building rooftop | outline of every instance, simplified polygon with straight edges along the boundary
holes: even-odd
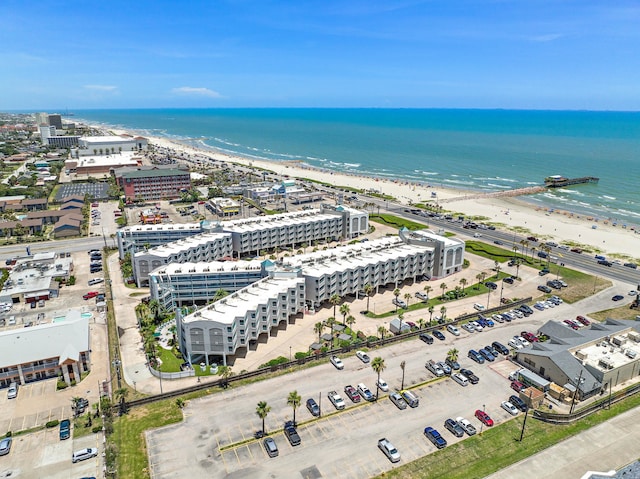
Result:
[[[128,233],[141,233],[145,232],[168,231],[178,231],[191,230],[202,231],[201,223],[177,223],[175,224],[159,224],[137,225],[127,226],[118,231],[125,234]]]
[[[252,260],[250,261],[223,261],[201,262],[171,263],[163,266],[155,270],[153,274],[158,275],[167,275],[190,274],[208,272],[254,271],[261,270],[264,260]]]
[[[427,240],[443,242],[445,247],[449,247],[459,245],[463,245],[465,242],[457,238],[444,236],[427,229],[422,230],[412,231],[407,230],[410,239]]]
[[[89,144],[119,143],[135,141],[131,137],[127,137],[116,135],[110,135],[108,136],[95,136],[81,137],[81,140]]]
[[[142,159],[136,152],[126,151],[125,152],[107,155],[100,155],[82,156],[68,161],[76,162],[76,168],[101,167],[111,167],[118,166],[122,167],[127,166],[137,166]]]
[[[131,168],[121,169],[115,172],[116,178],[145,178],[154,177],[177,176],[189,176],[190,174],[188,170],[178,168],[174,167],[170,168],[164,168],[152,167],[150,168],[138,167],[136,168]]]
[[[136,257],[150,255],[165,257],[195,248],[201,245],[211,242],[228,238],[229,242],[231,241],[231,235],[228,233],[205,233],[198,235],[196,235],[178,240],[152,248],[147,251],[140,251],[135,254]]]
[[[300,212],[287,213],[275,215],[271,215],[258,218],[242,219],[221,222],[222,228],[226,231],[241,233],[264,229],[277,228],[285,226],[296,225],[306,222],[315,222],[332,219],[340,219],[340,216],[333,214],[325,213],[318,209],[313,209]]]

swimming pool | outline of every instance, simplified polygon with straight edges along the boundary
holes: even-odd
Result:
[[[67,318],[68,317],[63,315],[61,316],[57,316],[53,318],[52,323],[64,322]],[[80,314],[80,317],[83,318],[89,319],[93,317],[93,313],[89,312],[84,312]]]

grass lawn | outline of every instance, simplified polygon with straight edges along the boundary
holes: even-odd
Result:
[[[150,477],[146,445],[146,441],[144,437],[144,431],[180,422],[183,418],[182,412],[175,403],[175,399],[168,399],[133,409],[127,414],[116,419],[114,423],[114,434],[109,438],[115,442],[117,450],[118,476],[123,478],[142,479]]]
[[[481,478],[535,454],[569,437],[584,431],[640,404],[640,395],[636,395],[612,406],[609,410],[604,409],[571,425],[553,425],[529,418],[527,422],[523,443],[518,441],[522,427],[523,415],[491,428],[485,428],[481,436],[477,435],[439,451],[384,473],[377,477],[410,479],[427,478],[468,479]]]
[[[616,307],[594,313],[590,313],[589,317],[599,321],[603,321],[608,318],[619,319],[624,319],[631,320],[636,318],[636,316],[640,315],[640,310],[636,309],[632,309],[627,305],[623,305],[625,306]]]
[[[371,221],[376,222],[385,225],[393,227],[399,229],[405,227],[410,230],[418,230],[428,228],[425,224],[418,223],[402,218],[393,215],[387,214],[373,214],[369,217]]]
[[[168,350],[160,346],[158,346],[156,350],[157,352],[157,357],[161,360],[161,364],[160,371],[165,372],[179,372],[181,369],[181,365],[184,361],[176,357],[171,350]]]
[[[87,424],[87,412],[78,417],[72,420],[74,425],[73,428],[73,437],[74,439],[92,434],[94,434],[92,431],[93,428],[98,426],[102,427],[103,423],[101,416],[94,418],[94,411],[91,411],[92,422],[90,427],[85,427]]]

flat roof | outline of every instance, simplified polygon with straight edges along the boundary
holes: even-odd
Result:
[[[138,257],[149,255],[165,257],[175,253],[177,253],[195,248],[201,245],[220,240],[228,239],[230,244],[231,238],[230,233],[205,233],[197,235],[191,236],[149,249],[148,251],[140,251],[134,254]]]
[[[177,223],[175,224],[160,224],[138,225],[134,225],[125,227],[118,231],[126,234],[127,232],[134,233],[150,232],[161,231],[173,231],[196,230],[201,231],[201,223]]]
[[[210,272],[252,271],[261,270],[264,260],[252,260],[250,261],[222,261],[202,262],[170,263],[155,270],[152,275],[168,275],[191,274]]]
[[[83,168],[99,166],[115,166],[119,165],[128,166],[138,166],[138,159],[143,159],[137,152],[126,151],[119,154],[120,153],[105,155],[94,155],[80,156],[80,158],[75,158],[71,160],[68,160],[76,163],[76,168]]]
[[[325,213],[318,209],[278,215],[273,215],[256,218],[234,220],[221,222],[221,225],[224,230],[236,233],[241,233],[269,229],[279,228],[287,226],[299,225],[305,223],[313,223],[330,220],[341,220],[342,216],[335,214]]]
[[[96,136],[80,137],[80,140],[87,143],[121,143],[125,142],[130,143],[135,143],[134,139],[130,137],[125,137],[117,135],[109,135],[107,136]]]

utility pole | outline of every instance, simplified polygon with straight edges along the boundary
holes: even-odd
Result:
[[[576,400],[576,397],[579,391],[580,384],[582,384],[582,377],[583,371],[581,370],[578,378],[575,379],[577,380],[576,387],[575,392],[574,392],[570,409],[570,416],[573,412]]]
[[[530,389],[529,394],[529,402],[525,411],[525,415],[524,418],[520,437],[519,442],[522,442],[523,440],[528,413],[531,402],[532,391]]]

